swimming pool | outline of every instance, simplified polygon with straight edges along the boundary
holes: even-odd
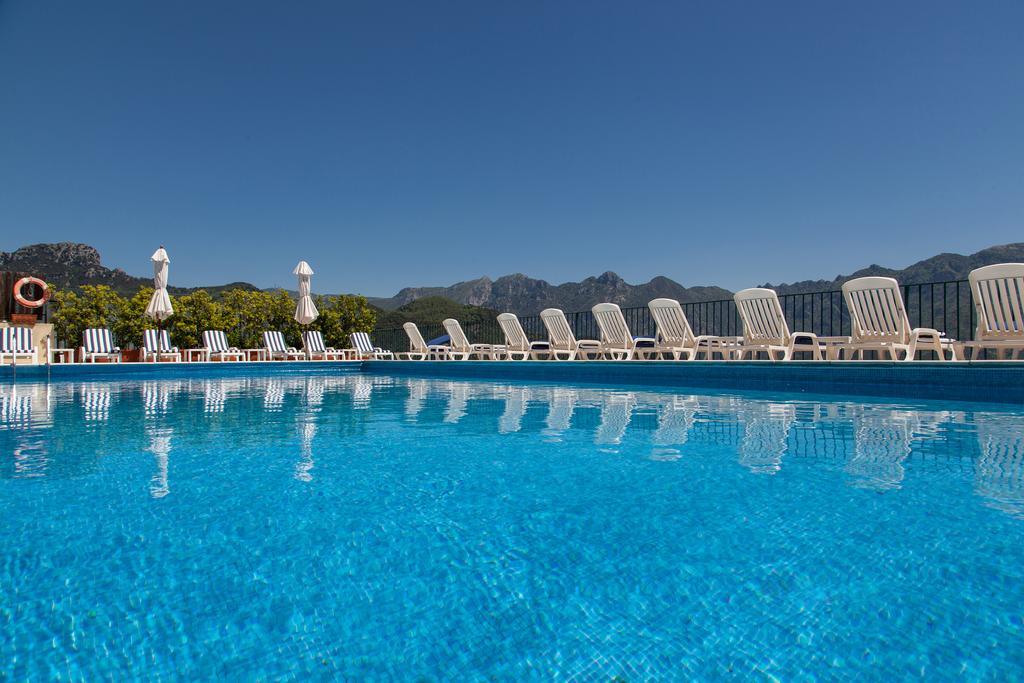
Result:
[[[258,376],[3,384],[0,388],[0,624],[0,673],[8,679],[345,676],[358,679],[464,680],[714,678],[761,673],[783,679],[928,676],[1003,679],[1020,674],[1024,655],[1024,409],[997,404],[869,400],[846,397],[516,383],[297,371]]]

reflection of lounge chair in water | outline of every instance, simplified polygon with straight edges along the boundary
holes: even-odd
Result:
[[[452,382],[447,385],[449,395],[446,409],[443,421],[450,424],[457,424],[466,413],[466,409],[471,390],[469,384],[462,382]]]
[[[499,433],[508,433],[520,431],[522,419],[525,414],[530,397],[530,390],[525,387],[507,387],[504,398],[505,404],[504,412],[499,420]]]
[[[84,416],[87,421],[106,421],[109,417],[109,413],[111,402],[111,395],[109,389],[106,385],[99,384],[93,385],[86,384],[81,387],[81,401],[83,408]]]
[[[1024,518],[1024,418],[1015,415],[976,413],[975,420],[980,450],[974,469],[975,491],[988,500],[989,505],[1019,518]]]
[[[692,397],[671,395],[666,397],[661,397],[658,408],[658,425],[652,436],[653,449],[651,458],[659,460],[676,460],[680,455],[679,447],[685,444],[689,437],[689,432],[695,421],[698,408],[696,401]]]
[[[169,455],[171,448],[171,439],[172,433],[169,428],[152,430],[150,437],[150,445],[148,449],[154,456],[156,470],[151,480],[150,489],[150,495],[154,498],[163,498],[169,494]]]
[[[267,379],[264,391],[264,410],[268,412],[276,412],[282,409],[285,398],[285,387],[281,381],[274,379]]]
[[[302,445],[301,450],[302,456],[295,468],[295,478],[299,480],[308,482],[312,480],[312,476],[311,472],[315,465],[312,453],[312,442],[317,430],[317,426],[315,422],[311,421],[307,421],[300,424],[299,430]]]
[[[914,435],[933,433],[948,416],[946,412],[936,412],[886,409],[868,405],[857,407],[853,415],[853,427],[855,444],[853,457],[848,460],[845,470],[856,477],[854,486],[882,490],[899,488],[905,475],[904,462],[911,453]]]
[[[576,389],[556,388],[551,391],[549,398],[549,409],[546,421],[545,435],[549,437],[558,437],[570,428],[571,420],[574,413],[578,395]]]
[[[740,457],[739,462],[754,473],[774,474],[780,470],[783,457],[788,449],[788,440],[790,429],[795,420],[795,406],[791,404],[759,401],[746,401],[741,406],[739,416],[743,430],[743,436],[739,445]]]
[[[632,413],[636,402],[633,393],[611,392],[602,397],[600,407],[600,421],[595,437],[595,444],[619,444],[624,436],[632,417]]]
[[[0,386],[0,421],[5,429],[29,423],[32,415],[32,398],[27,392],[19,391],[19,386],[13,385]]]
[[[429,383],[425,380],[417,380],[409,380],[407,384],[409,393],[405,403],[404,410],[406,418],[410,420],[415,421],[422,409],[429,390]]]
[[[168,409],[169,403],[170,393],[165,383],[157,381],[155,382],[145,382],[142,388],[145,417],[152,418],[166,414]]]

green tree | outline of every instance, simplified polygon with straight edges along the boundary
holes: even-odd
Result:
[[[128,301],[107,285],[83,285],[79,294],[69,290],[56,290],[52,298],[55,308],[52,318],[57,338],[64,343],[74,346],[80,345],[84,330],[92,328],[106,328],[111,329],[119,345],[133,343],[132,339],[119,337],[116,329],[120,320],[126,317]]]
[[[150,287],[142,287],[132,298],[125,300],[117,318],[111,325],[112,332],[122,347],[127,345],[142,346],[143,331],[147,329],[153,329],[157,327],[156,322],[145,315],[145,310],[152,296],[154,290]]]
[[[223,293],[222,301],[225,320],[225,327],[230,342],[240,348],[254,348],[262,346],[262,332],[268,329],[270,304],[269,297],[265,292],[234,288]]]
[[[372,332],[376,323],[376,312],[362,296],[344,295],[340,296],[318,297],[316,302],[321,316],[308,327],[322,331],[326,345],[338,348],[350,348],[349,335],[354,332]]]
[[[169,321],[172,342],[180,348],[199,348],[202,344],[202,332],[208,330],[228,330],[231,319],[226,313],[224,305],[216,301],[204,290],[197,290],[189,294],[177,298],[174,303],[175,313]]]

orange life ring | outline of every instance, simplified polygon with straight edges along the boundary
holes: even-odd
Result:
[[[50,290],[46,282],[41,279],[33,277],[23,277],[16,282],[13,295],[16,302],[22,306],[33,309],[42,307],[49,299],[51,295]],[[37,299],[31,300],[24,297],[21,292],[22,288],[28,284],[34,284],[42,289],[42,295]]]

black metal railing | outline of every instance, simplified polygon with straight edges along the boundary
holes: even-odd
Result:
[[[911,326],[934,328],[957,340],[964,341],[973,339],[976,320],[967,279],[900,286]],[[791,330],[795,332],[811,332],[821,336],[850,336],[850,319],[840,289],[801,293],[780,294],[779,298]],[[696,335],[742,336],[742,324],[733,299],[682,303],[684,311]],[[476,343],[504,343],[504,337],[496,319],[477,323],[463,323],[463,329],[470,341]],[[621,309],[633,335],[650,337],[655,335],[655,324],[648,307],[632,307]],[[599,332],[591,311],[565,313],[577,339],[598,339]],[[374,343],[388,349],[403,350],[408,348],[408,338],[402,328],[379,328],[373,331]],[[547,339],[547,332],[538,314],[518,317],[527,335],[532,340]],[[445,335],[441,323],[420,325],[420,330],[426,341]]]

